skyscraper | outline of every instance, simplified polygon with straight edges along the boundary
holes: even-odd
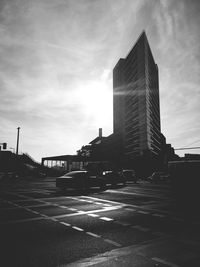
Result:
[[[114,134],[118,141],[120,148],[119,150],[125,159],[133,159],[136,157],[146,155],[157,155],[161,152],[162,135],[160,129],[160,116],[159,93],[159,87],[158,68],[154,60],[147,38],[146,33],[142,32],[134,46],[125,58],[121,58],[113,69],[113,118]]]

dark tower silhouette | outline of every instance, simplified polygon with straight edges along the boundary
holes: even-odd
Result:
[[[154,60],[147,38],[146,33],[142,32],[137,41],[129,53],[126,58],[121,58],[113,69],[113,96],[114,134],[119,144],[120,149],[119,150],[124,159],[134,159],[135,157],[148,155],[155,156],[159,154],[161,150],[162,139],[160,127],[160,116],[159,93],[159,87],[158,68]]]

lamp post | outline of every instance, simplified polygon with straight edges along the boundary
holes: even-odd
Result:
[[[16,151],[16,155],[18,155],[19,141],[19,133],[20,127],[18,127],[17,130],[17,140]]]

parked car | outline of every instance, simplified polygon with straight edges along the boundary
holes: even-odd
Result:
[[[167,182],[171,181],[170,180],[170,176],[169,174],[164,172],[161,172],[157,171],[159,172],[153,172],[153,173],[149,178],[148,176],[148,181],[152,183]]]
[[[137,183],[137,179],[138,181],[135,170],[129,169],[125,169],[121,171],[121,175],[123,176],[126,181],[131,181],[135,183]]]
[[[56,179],[56,187],[64,190],[70,188],[87,190],[90,188],[95,187],[101,188],[99,189],[104,190],[106,189],[106,184],[103,178],[98,176],[99,175],[95,175],[88,171],[71,171],[71,172],[64,174],[64,175],[57,178]]]
[[[103,171],[102,177],[105,179],[106,184],[110,184],[114,186],[118,184],[122,184],[125,185],[126,183],[126,179],[116,171],[110,170],[106,170],[108,171]]]

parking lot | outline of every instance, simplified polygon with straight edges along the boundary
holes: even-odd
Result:
[[[70,191],[62,192],[56,189],[54,180],[48,179],[41,181],[23,181],[2,185],[0,193],[1,235],[2,256],[1,261],[1,266],[89,266],[93,265],[99,266],[129,266],[128,261],[135,262],[136,266],[200,266],[200,238],[199,231],[200,221],[197,213],[189,216],[178,209],[175,204],[168,185],[155,185],[141,182],[137,184],[130,183],[126,186],[107,187],[105,191],[91,189],[87,194],[80,191]]]

